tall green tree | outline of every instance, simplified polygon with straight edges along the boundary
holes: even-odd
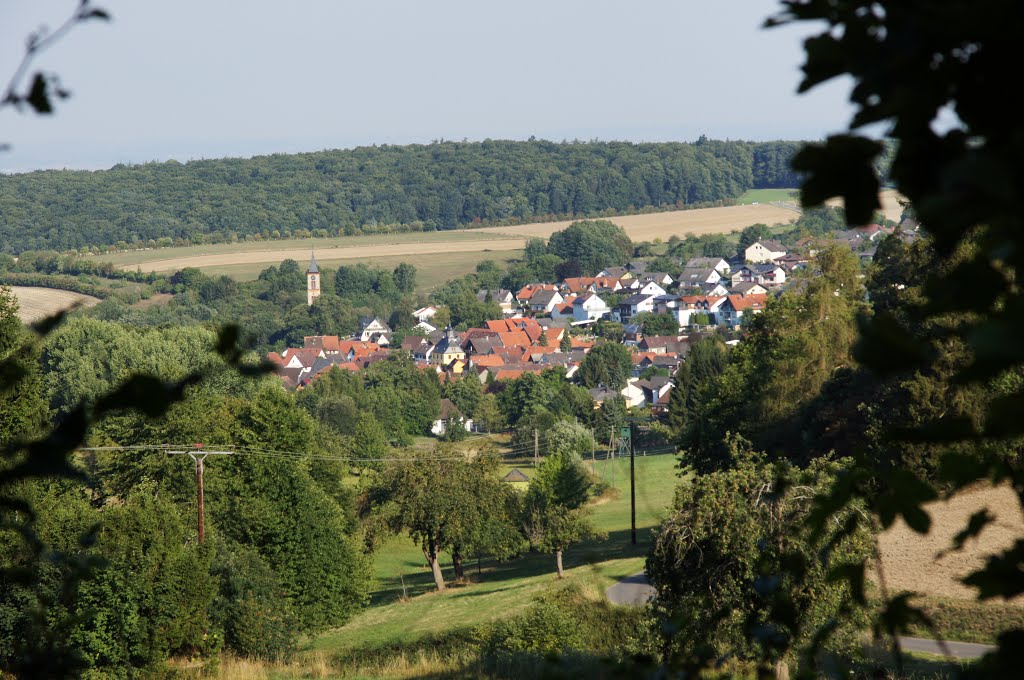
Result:
[[[561,450],[548,455],[537,469],[523,502],[522,528],[524,535],[533,549],[554,554],[558,578],[564,577],[563,554],[568,548],[581,541],[601,535],[590,519],[588,510],[584,506],[588,499],[592,483],[577,454],[570,450]]]
[[[623,345],[612,342],[604,342],[593,347],[581,363],[579,371],[579,378],[582,384],[590,388],[598,387],[602,385],[611,390],[621,389],[625,384],[632,371],[632,361],[629,351]]]
[[[606,220],[587,220],[574,223],[565,229],[552,234],[548,242],[548,251],[564,260],[577,263],[582,274],[593,276],[606,267],[624,264],[632,254],[632,242],[621,228]]]

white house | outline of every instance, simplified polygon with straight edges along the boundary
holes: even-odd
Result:
[[[762,240],[756,242],[748,247],[744,252],[745,261],[752,263],[768,263],[775,259],[785,256],[788,251],[786,247],[777,241],[771,240]]]
[[[690,269],[706,269],[708,268],[716,270],[721,276],[727,276],[730,270],[730,265],[725,259],[716,257],[695,257],[685,263],[685,268]]]
[[[635,294],[625,299],[618,305],[613,313],[613,318],[618,321],[625,323],[631,318],[640,313],[654,311],[654,305],[655,295],[639,294]]]
[[[627,408],[643,407],[646,400],[644,391],[639,384],[639,378],[630,378],[625,386],[620,392],[625,399]]]
[[[737,295],[729,295],[724,300],[717,316],[719,326],[733,327],[742,324],[744,318],[759,313],[764,310],[767,296],[749,295],[745,296]]]
[[[720,282],[723,277],[719,271],[710,267],[704,267],[696,268],[686,267],[679,276],[678,281],[681,287],[695,287],[707,284],[716,284]]]
[[[605,302],[596,294],[590,293],[576,298],[573,302],[573,309],[572,316],[575,321],[586,321],[599,319],[609,314],[611,310]]]
[[[436,436],[441,436],[445,434],[449,423],[460,423],[465,430],[473,432],[473,423],[472,419],[467,419],[455,405],[447,398],[441,399],[441,407],[439,417],[432,423],[431,432]]]
[[[435,306],[427,306],[413,311],[412,316],[419,322],[427,322],[437,314],[438,310]]]
[[[707,314],[709,323],[715,323],[717,315],[726,299],[725,297],[695,296],[685,296],[680,299],[677,308],[672,310],[678,321],[680,327],[693,326],[693,316],[701,314]]]
[[[389,337],[392,331],[388,325],[376,317],[370,318],[365,316],[360,322],[360,329],[355,335],[355,339],[365,342],[375,342],[380,345],[385,345],[389,344]]]
[[[544,290],[536,292],[532,295],[529,301],[530,310],[536,313],[550,313],[555,306],[563,302],[563,296],[556,290]]]
[[[658,296],[665,295],[666,293],[665,289],[661,287],[658,283],[651,281],[639,288],[638,293],[640,294]]]
[[[731,284],[735,286],[741,283],[757,283],[763,285],[780,285],[786,281],[786,272],[785,268],[779,265],[771,263],[762,263],[758,264],[750,264],[742,266],[733,273],[731,277]]]
[[[516,301],[515,297],[511,291],[503,289],[493,290],[482,289],[477,292],[477,300],[480,302],[486,302],[489,295],[492,301],[499,305],[505,315],[509,315],[513,313],[513,307]]]
[[[664,288],[671,285],[674,280],[672,276],[664,272],[650,272],[642,274],[639,278],[642,285],[652,281]]]

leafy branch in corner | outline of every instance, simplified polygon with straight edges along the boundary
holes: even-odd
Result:
[[[38,70],[28,76],[32,64],[38,55],[61,40],[77,25],[92,20],[110,21],[111,16],[107,11],[93,5],[90,0],[80,0],[78,7],[60,26],[50,32],[45,26],[29,34],[26,42],[24,55],[7,84],[0,99],[0,110],[9,105],[21,112],[27,107],[39,115],[53,114],[55,100],[64,100],[70,97],[70,91],[63,87],[58,76],[54,73]],[[6,150],[8,145],[0,144],[0,150]]]

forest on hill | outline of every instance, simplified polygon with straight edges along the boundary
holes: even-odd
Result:
[[[427,145],[380,146],[287,155],[122,165],[103,171],[44,171],[0,177],[0,249],[15,254],[28,250],[65,250],[115,246],[120,248],[318,235],[323,236],[397,230],[433,230],[640,209],[705,205],[731,200],[750,188],[795,187],[800,180],[788,165],[800,142],[714,141],[702,137],[694,143],[569,142],[525,141],[440,142]]]

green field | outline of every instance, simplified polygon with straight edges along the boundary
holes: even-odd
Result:
[[[746,192],[737,199],[737,205],[745,205],[781,202],[799,204],[798,189],[780,188],[782,189],[751,189]]]
[[[504,251],[456,252],[440,256],[436,254],[410,255],[402,255],[356,259],[332,260],[328,254],[322,257],[318,252],[317,259],[321,268],[335,268],[343,264],[350,265],[360,262],[372,267],[391,269],[403,262],[414,265],[417,269],[417,281],[416,292],[429,293],[447,281],[475,271],[476,265],[485,260],[492,260],[504,268],[510,260],[523,258],[523,250]],[[200,268],[206,273],[212,275],[226,275],[240,281],[256,280],[260,272],[273,265],[269,263],[253,263]]]
[[[319,239],[284,239],[211,244],[121,252],[94,256],[101,261],[108,261],[118,266],[127,266],[150,262],[206,255],[216,255],[248,252],[296,250],[308,253],[311,247],[315,247],[319,257],[322,252],[324,260],[329,260],[332,249],[360,246],[375,246],[420,243],[475,241],[486,239],[507,239],[516,237],[496,232],[484,234],[462,230],[453,231],[409,232],[385,234],[360,235]]]
[[[392,643],[409,643],[426,636],[473,627],[528,607],[533,597],[556,582],[554,556],[545,554],[530,554],[503,564],[485,558],[478,567],[476,561],[467,561],[467,575],[473,582],[441,594],[433,593],[433,583],[422,554],[408,537],[396,537],[375,554],[376,585],[369,608],[344,627],[310,640],[309,649],[332,653]],[[642,570],[654,527],[664,515],[678,481],[675,455],[639,457],[636,464],[638,546],[630,545],[629,459],[596,462],[597,473],[615,489],[594,503],[594,523],[609,536],[574,547],[565,553],[566,578],[579,580],[588,591],[600,595],[609,586],[624,577]],[[450,563],[445,563],[445,577],[451,578]],[[409,599],[402,602],[403,580]]]

